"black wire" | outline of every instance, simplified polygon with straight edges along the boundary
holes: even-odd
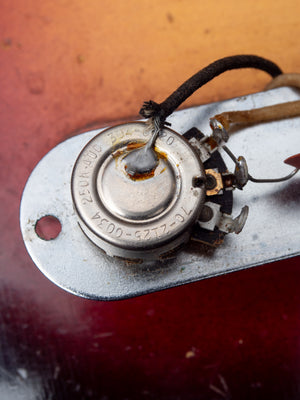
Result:
[[[164,124],[166,118],[171,114],[190,96],[199,88],[220,74],[229,70],[244,68],[254,68],[262,70],[269,73],[273,78],[283,73],[281,70],[276,64],[271,61],[255,55],[236,55],[219,59],[201,70],[195,74],[185,82],[169,96],[166,100],[159,104],[151,100],[144,103],[143,107],[141,108],[140,113],[144,118],[159,117],[161,124]]]

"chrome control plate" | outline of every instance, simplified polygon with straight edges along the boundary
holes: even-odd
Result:
[[[99,134],[100,130],[94,130],[74,137],[58,145],[45,156],[36,167],[29,178],[23,193],[20,214],[21,229],[26,247],[34,262],[49,279],[67,291],[86,298],[102,300],[117,300],[144,294],[184,284],[206,278],[251,267],[286,258],[300,255],[300,206],[299,197],[300,181],[298,175],[290,181],[276,184],[248,184],[243,191],[234,192],[234,213],[246,204],[250,207],[249,217],[242,234],[227,236],[223,244],[213,251],[206,253],[196,242],[188,246],[172,261],[145,262],[138,264],[130,264],[103,254],[83,233],[79,227],[77,214],[74,210],[71,195],[71,177],[74,164],[79,154],[89,141]],[[292,169],[281,161],[296,153],[300,146],[300,117],[285,120],[243,128],[230,137],[229,142],[233,153],[246,155],[251,173],[256,177],[280,177]],[[206,134],[210,133],[209,118],[224,111],[241,110],[300,99],[299,91],[288,88],[280,88],[274,90],[255,94],[222,102],[205,105],[176,112],[169,119],[175,132],[183,133],[195,126]],[[48,241],[42,240],[35,232],[35,222],[45,215],[53,215],[61,221],[62,231],[56,239]],[[112,206],[118,208],[120,214],[132,212],[129,205],[123,207],[118,203]],[[103,191],[104,202],[112,193]],[[233,164],[223,155],[228,167]],[[165,201],[172,203],[167,191]]]

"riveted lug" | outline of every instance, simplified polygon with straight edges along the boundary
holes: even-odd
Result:
[[[223,187],[223,183],[222,176],[220,173],[213,169],[207,169],[206,171],[205,169],[206,177],[206,195],[209,196],[213,196],[218,194],[222,192]]]

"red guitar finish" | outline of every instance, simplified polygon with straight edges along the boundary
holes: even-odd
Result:
[[[22,1],[1,4],[0,68],[1,196],[0,310],[0,400],[124,399],[209,399],[300,399],[300,280],[299,257],[125,301],[107,303],[85,300],[64,292],[43,276],[30,259],[23,244],[19,228],[19,204],[24,185],[35,164],[55,145],[75,132],[86,130],[92,125],[106,125],[110,120],[126,119],[139,110],[141,103],[149,98],[162,99],[194,70],[222,56],[225,50],[213,53],[217,39],[210,42],[205,32],[210,59],[205,59],[198,47],[184,40],[175,46],[181,34],[177,23],[182,13],[159,9],[162,14],[148,16],[151,9],[135,11],[140,2],[126,10],[119,1],[120,15],[115,23],[112,3],[63,2],[59,5],[49,1],[37,2],[30,0],[25,7]],[[249,81],[262,89],[262,75],[248,72],[238,74],[243,90],[254,90]],[[174,53],[165,58],[164,47],[158,48],[165,34],[161,27],[173,30],[172,40],[164,45]],[[231,86],[224,77],[222,96],[233,97],[240,93],[237,84]],[[205,99],[221,99],[217,89],[208,89]],[[273,47],[265,42],[263,49],[257,47],[257,52],[272,59],[272,53],[264,54],[265,49]],[[294,25],[287,19],[290,26],[297,26],[299,13],[291,6],[291,12],[295,17]],[[190,19],[203,30],[203,24],[193,21],[193,15],[202,13],[191,8]],[[143,23],[136,25],[136,12],[144,16]],[[184,71],[175,67],[175,60],[186,66]],[[223,47],[225,31],[221,28],[220,41]],[[157,35],[154,41],[150,29],[154,21],[153,32]],[[197,46],[204,41],[197,33]],[[283,51],[282,62],[290,59]],[[146,58],[150,50],[153,62]],[[137,26],[136,30],[131,33],[130,26]],[[252,14],[249,10],[249,18],[254,25]],[[254,24],[260,29],[261,21]],[[175,68],[177,77],[172,79]]]
[[[300,169],[300,153],[290,157],[284,161],[285,163],[295,167],[295,168]]]

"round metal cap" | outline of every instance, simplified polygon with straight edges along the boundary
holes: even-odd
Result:
[[[159,162],[154,171],[138,176],[130,176],[126,170],[126,155],[144,145],[149,139],[151,132],[148,125],[142,122],[134,122],[113,127],[103,131],[89,142],[81,152],[74,166],[72,177],[72,194],[74,206],[79,218],[80,226],[89,239],[109,255],[132,260],[146,260],[164,258],[171,254],[184,243],[188,241],[190,236],[190,229],[198,217],[205,199],[206,192],[204,184],[205,174],[203,166],[195,151],[183,137],[166,127],[155,142],[155,149]]]

